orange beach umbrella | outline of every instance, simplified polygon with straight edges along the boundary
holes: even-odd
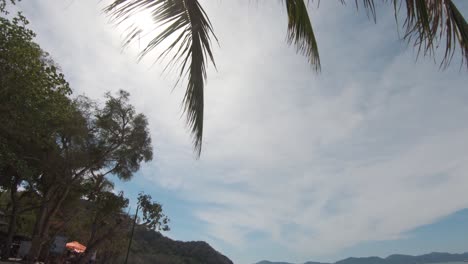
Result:
[[[72,250],[79,253],[83,253],[86,249],[86,246],[83,245],[76,241],[73,241],[68,243],[67,242],[66,247],[67,249]]]

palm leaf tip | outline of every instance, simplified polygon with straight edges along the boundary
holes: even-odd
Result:
[[[376,23],[376,9],[375,5],[374,0],[360,0],[362,1],[362,5],[366,11],[368,17],[371,17]],[[355,0],[355,4],[357,9],[359,10],[359,0]],[[340,0],[340,2],[344,5],[346,5],[346,0]]]
[[[447,26],[447,36],[446,47],[451,47],[450,36],[448,32],[452,32],[451,28],[452,28],[456,37],[458,41],[461,48],[462,56],[462,63],[464,62],[468,69],[468,24],[463,16],[457,8],[450,0],[448,6],[449,10],[449,14],[447,19],[451,21],[451,24],[448,20],[446,24]],[[448,53],[450,53],[450,49],[446,48],[446,58]],[[445,61],[448,63],[449,61]]]
[[[444,47],[445,51],[440,64],[441,68],[446,68],[450,63],[457,49],[460,48],[462,65],[464,64],[468,67],[468,28],[466,20],[454,4],[452,0],[385,0],[383,1],[393,3],[396,21],[402,6],[406,16],[403,25],[405,31],[404,38],[416,48],[419,56],[421,54],[431,56],[435,56],[435,50],[440,47]],[[355,0],[356,6],[361,2],[366,11],[373,16],[375,21],[376,11],[374,0]],[[339,0],[344,4],[347,0]]]
[[[140,54],[140,58],[144,57],[168,38],[173,40],[167,47],[158,57],[156,61],[172,55],[165,69],[172,68],[176,68],[179,75],[178,84],[182,77],[188,76],[187,86],[183,102],[183,112],[186,116],[186,120],[193,137],[194,148],[198,158],[201,152],[203,133],[204,91],[206,80],[206,68],[208,59],[215,66],[211,45],[211,36],[217,41],[216,37],[213,31],[212,25],[205,12],[197,0],[116,0],[104,10],[119,22],[138,12],[146,10],[151,12],[156,26],[163,28],[160,33],[155,36],[143,50]],[[133,39],[135,31],[131,31],[127,39]]]
[[[404,22],[404,26],[406,31],[404,38],[410,42],[412,42],[420,54],[432,56],[435,55],[435,51],[439,46],[443,46],[445,50],[443,57],[440,64],[441,68],[446,68],[450,63],[458,46],[460,47],[462,55],[462,63],[468,67],[468,26],[463,16],[451,0],[405,0],[406,12],[406,18]],[[399,0],[393,0],[395,6],[400,4]]]
[[[288,43],[296,45],[297,52],[307,57],[309,63],[313,66],[316,71],[320,71],[320,60],[317,43],[307,9],[307,7],[303,0],[285,0],[286,7],[288,15],[288,30],[287,34],[288,38]]]

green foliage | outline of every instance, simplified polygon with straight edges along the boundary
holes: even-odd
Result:
[[[107,99],[105,106],[101,111],[98,108],[95,122],[96,132],[94,138],[96,141],[96,150],[102,149],[105,152],[100,155],[107,155],[101,165],[112,168],[112,174],[117,175],[120,179],[127,180],[131,178],[133,173],[138,170],[141,162],[146,162],[151,160],[153,156],[150,136],[149,134],[147,118],[142,114],[136,114],[133,106],[129,104],[129,93],[120,89],[116,98],[109,93],[105,94]]]
[[[135,229],[134,242],[130,256],[129,263],[142,264],[152,263],[171,264],[181,263],[182,264],[232,264],[231,260],[218,252],[205,242],[198,241],[194,242],[187,242],[175,241],[168,238],[155,231],[140,226]]]
[[[36,203],[36,197],[31,193],[25,191],[21,191],[16,194],[18,202],[17,206],[21,209],[18,213],[18,216],[16,220],[16,227],[15,234],[19,235],[28,236],[31,234],[33,227],[35,219],[35,213],[34,211]],[[0,209],[7,213],[9,216],[12,203],[10,196],[10,191],[6,191],[0,194]],[[1,231],[7,232],[7,226],[6,226]]]
[[[132,217],[117,208],[125,204],[121,202],[120,194],[115,194],[104,191],[111,201],[115,199],[118,203],[110,202],[119,206],[104,207],[100,206],[109,203],[105,201],[96,203],[98,195],[94,195],[92,199],[69,199],[54,220],[54,234],[66,235],[70,240],[77,240],[89,247],[93,242],[98,240],[102,241],[97,248],[98,252],[97,257],[99,263],[123,263],[128,244],[129,232],[133,221]],[[215,250],[205,242],[188,242],[174,241],[151,229],[144,222],[136,225],[130,256],[129,263],[140,264],[152,263],[171,264],[233,264],[230,260]],[[151,201],[151,196],[141,194],[139,202],[143,208],[155,208],[157,212],[162,207]],[[88,182],[84,189],[93,189],[96,185]],[[91,241],[90,239],[93,232],[97,232]],[[93,218],[97,213],[101,215],[97,218]],[[117,219],[121,219],[121,223],[117,225]],[[104,221],[94,221],[99,218]],[[113,228],[113,233],[107,232]],[[107,213],[99,212],[104,209]]]
[[[24,176],[31,175],[38,163],[38,159],[35,155],[54,144],[54,134],[63,121],[69,117],[70,111],[70,102],[67,97],[71,92],[70,88],[63,75],[58,68],[45,52],[33,41],[35,34],[25,27],[29,22],[20,14],[11,20],[0,17],[0,96],[2,103],[0,107],[0,122],[2,126],[0,130],[0,167],[11,166],[18,173]]]
[[[9,220],[8,235],[6,246],[8,248],[15,230],[22,231],[28,228],[31,232],[31,213],[27,219],[24,214],[31,210],[30,206],[23,203],[24,193],[29,193],[41,178],[46,167],[51,165],[49,153],[55,153],[57,134],[75,111],[68,97],[71,91],[63,75],[50,57],[34,41],[35,34],[25,26],[29,23],[23,15],[19,14],[10,20],[0,16],[0,99],[2,103],[0,107],[0,160],[0,185],[2,189],[8,190],[10,199],[7,212]],[[26,187],[27,191],[19,194],[18,186]],[[5,14],[5,1],[2,1],[2,10]],[[8,250],[6,250],[1,258],[7,258]]]
[[[106,177],[110,175],[115,175],[124,180],[129,180],[139,168],[141,162],[149,161],[152,157],[151,139],[148,131],[146,117],[142,114],[136,114],[134,108],[129,102],[129,93],[120,90],[117,95],[106,94],[106,102],[102,107],[96,102],[82,96],[73,101],[74,113],[73,117],[63,122],[63,126],[56,134],[54,147],[47,154],[47,158],[43,163],[41,177],[33,184],[41,197],[40,201],[42,205],[37,224],[38,228],[33,236],[32,255],[37,256],[42,241],[46,240],[48,236],[48,226],[69,195],[74,192],[82,192],[93,204],[93,208],[88,217],[92,223],[91,234],[87,241],[91,249],[103,243],[119,229],[123,220],[115,215],[129,202],[121,195],[116,196],[111,192],[113,186]]]
[[[98,197],[94,202],[94,209],[96,212],[97,218],[96,216],[97,221],[103,224],[107,221],[107,217],[111,215],[115,220],[117,214],[122,214],[122,210],[128,206],[128,199],[123,196],[123,191],[116,195],[112,192],[105,191],[100,193]]]
[[[76,240],[86,245],[89,250],[88,255],[92,254],[93,250],[99,250],[99,255],[105,255],[110,257],[123,251],[127,244],[128,230],[132,219],[122,211],[128,206],[128,199],[123,196],[123,193],[115,194],[109,191],[104,191],[90,195],[89,189],[93,189],[94,185],[88,183],[83,186],[82,191],[87,192],[83,200],[78,197],[69,197],[62,208],[53,220],[52,234],[58,234],[66,236],[70,240]]]
[[[106,175],[115,175],[124,180],[129,180],[134,172],[138,170],[141,163],[152,159],[152,147],[146,117],[142,114],[136,114],[133,106],[129,104],[129,94],[124,91],[119,91],[117,98],[107,93],[105,105],[101,108],[99,104],[83,96],[77,98],[72,104],[75,109],[72,117],[64,121],[61,129],[57,131],[55,142],[56,146],[48,154],[48,158],[45,162],[44,171],[38,186],[43,194],[55,186],[60,185],[70,186],[75,183],[79,185],[84,179],[91,179],[102,182]]]
[[[11,21],[5,18],[0,18],[0,97],[2,101],[0,108],[0,166],[12,166],[23,175],[28,174],[45,174],[38,185],[43,191],[58,182],[59,178],[67,178],[82,177],[91,171],[99,172],[108,167],[108,172],[116,175],[123,179],[130,179],[133,173],[138,170],[140,163],[152,160],[151,139],[149,135],[147,119],[143,114],[136,114],[133,106],[129,104],[129,94],[121,90],[116,98],[110,94],[106,94],[107,102],[101,110],[95,102],[83,97],[71,102],[68,96],[72,91],[60,70],[45,52],[33,41],[34,33],[26,27],[28,21],[20,15]]]
[[[140,225],[152,230],[156,230],[169,231],[168,222],[169,224],[169,218],[163,214],[162,205],[156,202],[153,202],[151,196],[143,193],[140,193],[138,197],[138,204],[142,210],[143,216],[143,221]]]
[[[17,1],[18,2],[22,0],[9,0],[11,1],[4,0],[0,0],[0,14],[2,13],[6,15],[10,13],[7,10],[7,6],[8,2],[14,5]]]
[[[18,234],[32,234],[31,258],[38,256],[41,246],[48,244],[55,235],[62,234],[86,243],[90,252],[99,248],[105,254],[115,253],[122,250],[125,245],[131,218],[122,211],[128,206],[128,199],[121,193],[113,194],[113,184],[107,177],[113,174],[124,180],[130,180],[142,162],[150,161],[153,156],[148,121],[143,114],[137,113],[129,101],[129,93],[121,90],[115,96],[107,92],[104,105],[83,96],[70,100],[71,89],[57,65],[34,41],[35,33],[27,28],[28,20],[19,14],[11,20],[0,16],[0,112],[0,185],[2,205],[11,217],[10,230]],[[141,201],[147,228],[168,230],[168,220],[162,212],[161,205],[151,202],[151,197],[145,196]],[[0,0],[0,12],[6,13],[7,0]],[[21,185],[26,191],[17,192]]]
[[[310,64],[318,71],[320,70],[320,60],[318,51],[318,47],[313,30],[311,23],[304,0],[290,0],[285,2],[288,15],[288,40],[289,44],[295,44],[298,52],[307,57]]]

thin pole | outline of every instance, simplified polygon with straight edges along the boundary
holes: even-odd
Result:
[[[139,207],[139,205],[138,205],[136,210],[136,214],[135,215],[133,224],[130,237],[128,247],[126,256],[124,264],[127,264],[128,259],[131,246],[133,238],[134,230],[137,218]]]

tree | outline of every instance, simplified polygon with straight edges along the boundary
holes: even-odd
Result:
[[[8,12],[6,7],[7,7],[8,2],[9,2],[14,5],[17,1],[18,2],[22,0],[0,0],[0,13],[9,14],[9,12]]]
[[[183,102],[188,124],[192,133],[194,144],[194,148],[198,156],[201,154],[203,132],[204,90],[206,78],[206,66],[210,60],[216,68],[211,48],[211,39],[217,40],[210,21],[198,0],[114,0],[105,10],[117,24],[143,11],[151,12],[156,25],[165,28],[140,52],[140,58],[148,54],[155,48],[167,40],[166,49],[157,57],[157,61],[172,53],[172,57],[167,67],[177,67],[179,74],[179,82],[181,78],[187,76],[188,82]],[[395,15],[402,13],[406,16],[404,23],[405,30],[404,39],[413,42],[417,50],[423,54],[432,56],[439,46],[445,47],[445,53],[440,66],[445,68],[450,62],[458,45],[461,50],[462,60],[468,68],[468,25],[464,18],[455,5],[452,0],[387,0],[382,2],[393,3]],[[320,71],[320,61],[317,43],[307,9],[307,5],[314,1],[296,0],[283,0],[287,11],[288,19],[288,42],[296,47],[298,53],[303,54],[316,71]],[[357,7],[360,1],[372,18],[376,19],[375,0],[355,0]],[[129,43],[141,33],[140,29],[134,27],[129,30],[125,43]],[[344,4],[346,0],[339,0]]]
[[[0,17],[0,96],[2,103],[0,107],[0,121],[2,125],[0,129],[0,186],[4,189],[9,191],[10,196],[8,209],[9,223],[7,240],[2,258],[7,258],[15,229],[18,215],[33,208],[29,207],[19,209],[19,201],[29,194],[29,190],[18,194],[19,185],[28,186],[25,182],[30,182],[37,174],[41,165],[40,161],[43,151],[55,143],[51,140],[54,133],[64,119],[68,118],[70,101],[67,96],[71,91],[63,75],[55,64],[43,50],[33,41],[34,33],[25,26],[29,23],[23,16],[19,15],[10,20]],[[5,12],[5,1],[0,3],[0,11]]]
[[[45,243],[47,250],[42,251],[39,258],[47,262],[58,256],[48,257],[50,246],[55,236],[59,235],[67,237],[69,241],[80,241],[86,245],[86,250],[77,261],[79,263],[86,263],[94,252],[98,251],[100,256],[103,254],[109,255],[109,251],[115,254],[124,251],[126,238],[131,221],[130,217],[123,211],[128,205],[128,199],[124,197],[122,192],[115,194],[113,191],[113,184],[110,180],[105,179],[101,182],[95,181],[94,177],[83,181],[79,188],[75,188],[68,196],[52,220],[50,226],[49,238]]]
[[[124,198],[122,191],[117,195],[112,192],[106,191],[101,191],[95,198],[95,200],[88,200],[92,202],[90,213],[94,216],[90,218],[90,229],[91,231],[86,244],[86,250],[77,263],[87,263],[92,254],[106,242],[111,242],[118,234],[122,234],[121,230],[127,230],[130,220],[128,216],[124,214],[123,210],[128,206],[128,199]]]
[[[107,92],[105,105],[101,108],[98,104],[85,97],[79,97],[74,103],[77,110],[75,119],[71,119],[64,123],[63,129],[57,133],[56,139],[57,145],[48,155],[42,175],[38,181],[36,187],[39,194],[41,207],[38,213],[35,229],[32,236],[32,244],[28,259],[33,260],[39,255],[43,243],[47,240],[51,222],[67,197],[75,188],[81,188],[83,181],[91,179],[97,182],[103,182],[108,175],[115,175],[124,180],[129,180],[140,167],[140,163],[150,161],[153,155],[147,120],[143,114],[137,114],[134,108],[129,102],[129,94],[124,91],[119,91],[116,97]]]
[[[169,231],[170,229],[168,224],[169,222],[169,218],[163,214],[162,205],[156,202],[152,202],[152,198],[149,194],[140,193],[138,197],[138,205],[141,209],[143,214],[142,222],[139,223],[139,225],[145,228],[156,231]]]
[[[125,207],[128,202],[122,195],[115,195],[104,187],[110,183],[106,176],[115,175],[124,180],[130,180],[142,163],[151,160],[153,155],[147,120],[143,114],[138,114],[129,102],[129,93],[121,90],[114,96],[108,92],[105,96],[107,100],[103,106],[83,96],[70,100],[71,90],[59,68],[51,58],[34,41],[35,34],[27,28],[28,20],[20,14],[10,20],[0,16],[0,100],[0,124],[0,189],[9,194],[8,205],[9,226],[6,250],[1,250],[7,258],[19,215],[30,210],[37,209],[32,236],[32,244],[28,260],[34,260],[39,256],[42,246],[50,242],[50,231],[58,233],[69,220],[58,221],[57,213],[61,212],[61,208],[64,203],[73,203],[86,194],[95,207],[94,224],[103,223],[104,218],[110,216],[115,217],[115,213]],[[102,237],[94,230],[89,238],[90,250],[100,244]],[[0,0],[0,12],[6,14],[6,0]],[[94,182],[91,190],[86,189],[87,182]],[[28,204],[20,201],[26,197],[26,201],[34,203]],[[25,191],[17,191],[20,185]]]
[[[139,193],[136,213],[131,232],[127,251],[124,263],[127,263],[131,247],[139,210],[141,208],[143,212],[143,221],[139,223],[139,226],[144,229],[156,231],[166,231],[170,230],[168,223],[169,223],[169,218],[163,214],[162,207],[159,203],[152,201],[152,196],[142,193]]]

